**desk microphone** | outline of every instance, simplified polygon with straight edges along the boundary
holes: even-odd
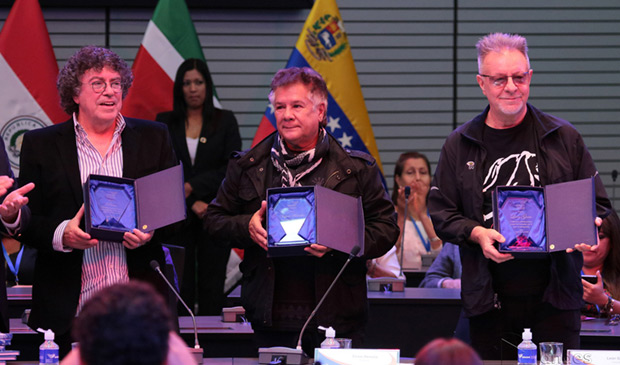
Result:
[[[314,309],[301,329],[296,349],[281,347],[263,348],[259,349],[259,364],[276,364],[299,365],[307,364],[308,358],[304,353],[301,346],[303,334],[307,326],[316,313],[331,290],[351,260],[358,254],[361,249],[359,246],[354,246],[351,250],[348,258]]]
[[[203,351],[200,347],[198,339],[198,335],[196,322],[194,314],[183,300],[177,291],[161,271],[159,263],[155,260],[151,260],[150,265],[163,279],[167,283],[171,290],[176,296],[181,303],[182,303],[189,313],[193,321],[194,335],[195,340],[194,349],[191,353],[197,358],[199,353],[200,359],[201,362],[202,360]]]
[[[400,266],[400,270],[399,277],[403,277],[403,259],[405,251],[404,243],[405,241],[405,230],[406,224],[408,217],[408,201],[410,194],[411,190],[411,186],[405,186],[404,190],[405,200],[404,215],[403,226],[401,234],[401,245]]]

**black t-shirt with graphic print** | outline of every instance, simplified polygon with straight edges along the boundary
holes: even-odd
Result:
[[[485,125],[483,133],[483,143],[487,152],[484,169],[483,192],[484,200],[483,207],[485,227],[490,228],[493,222],[492,213],[492,192],[498,185],[514,185],[541,186],[536,153],[536,139],[533,121],[528,111],[523,121],[517,126],[507,129],[494,129]],[[548,255],[536,254],[536,258],[527,258],[519,257],[500,264],[490,261],[490,269],[492,274],[494,290],[503,295],[514,296],[542,294],[549,281],[550,260]]]

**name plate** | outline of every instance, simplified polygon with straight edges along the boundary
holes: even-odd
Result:
[[[494,228],[506,238],[505,242],[499,244],[498,250],[502,252],[515,253],[543,253],[566,250],[568,248],[573,248],[575,244],[584,243],[594,246],[597,242],[597,229],[594,223],[596,212],[594,182],[593,178],[548,185],[544,187],[516,186],[497,186],[493,193],[493,208]]]
[[[323,365],[362,365],[366,364],[373,365],[398,365],[400,361],[400,350],[396,349],[327,349],[315,348],[314,362]]]
[[[616,350],[567,350],[568,365],[620,365],[620,351]]]

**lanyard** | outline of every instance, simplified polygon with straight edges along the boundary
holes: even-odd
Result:
[[[9,269],[14,275],[15,277],[15,284],[17,285],[19,284],[18,275],[19,270],[22,258],[22,255],[24,250],[24,246],[23,244],[18,254],[14,265],[9,256],[4,246],[0,240],[0,244],[2,247],[3,253]]]
[[[415,221],[411,216],[410,219],[415,227],[419,237],[425,248],[427,252],[431,252],[430,242],[429,240],[424,238],[421,232],[421,231]]]

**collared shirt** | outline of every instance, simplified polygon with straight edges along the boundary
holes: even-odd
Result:
[[[84,250],[82,266],[82,284],[77,314],[81,309],[83,304],[99,290],[115,283],[128,281],[128,272],[126,254],[123,244],[118,242],[101,241],[94,247]],[[110,146],[103,157],[90,141],[86,132],[79,123],[74,113],[73,118],[76,137],[76,144],[81,181],[83,185],[90,174],[94,174],[118,177],[122,177],[123,169],[122,143],[121,134],[126,125],[123,117],[119,114],[115,122],[115,128]],[[64,230],[70,220],[66,220],[59,225],[55,232],[53,242],[54,249],[58,251],[69,252],[73,249],[64,246],[62,241]]]

